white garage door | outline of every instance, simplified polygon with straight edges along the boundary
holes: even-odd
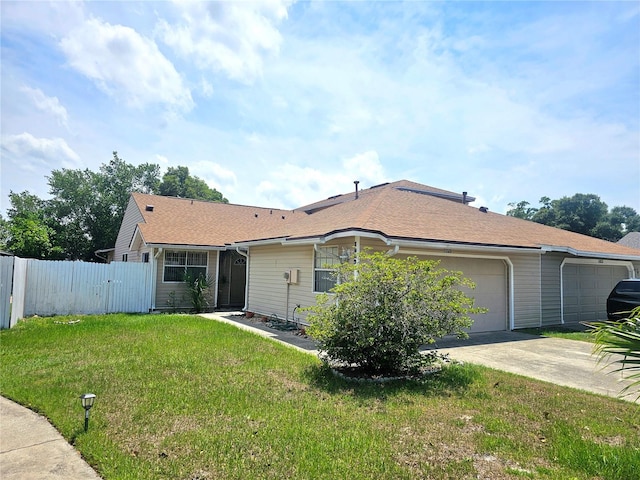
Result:
[[[606,300],[610,292],[618,281],[629,276],[627,268],[622,266],[565,264],[562,272],[563,286],[563,318],[565,323],[606,320]]]
[[[462,271],[465,277],[469,278],[476,284],[476,288],[468,293],[475,298],[475,306],[488,308],[488,313],[473,316],[474,322],[470,332],[504,331],[508,329],[507,304],[507,267],[502,260],[471,258],[437,257],[440,262],[440,266],[448,270]]]

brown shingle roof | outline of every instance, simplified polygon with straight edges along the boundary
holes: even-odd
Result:
[[[379,233],[390,239],[427,241],[522,248],[541,248],[545,246],[600,254],[638,257],[638,251],[625,246],[512,217],[490,212],[485,213],[474,207],[468,206],[458,201],[416,192],[423,191],[451,193],[411,182],[401,181],[361,191],[358,200],[353,192],[291,211],[204,202],[139,194],[132,194],[147,223],[139,225],[146,243],[192,245],[211,245],[222,246],[226,244],[279,238],[288,240],[322,237],[341,231],[356,230]],[[145,212],[145,204],[154,203],[154,212]]]
[[[405,180],[401,180],[393,183],[385,183],[378,185],[359,191],[358,195],[366,197],[370,195],[374,195],[379,192],[379,189],[386,188],[391,188],[395,187],[401,189],[419,191],[443,198],[447,198],[451,200],[462,202],[464,198],[462,194],[436,188]],[[354,191],[349,193],[337,195],[328,198],[296,209],[310,213],[335,205],[349,201],[355,198],[355,188]],[[466,201],[471,202],[475,201],[475,197],[467,196]]]
[[[144,240],[148,244],[215,246],[224,246],[238,240],[256,235],[269,238],[270,232],[275,231],[284,224],[291,222],[293,217],[306,214],[282,210],[202,201],[137,193],[132,193],[133,198],[144,219],[138,226]],[[146,211],[146,205],[153,205],[153,211]]]

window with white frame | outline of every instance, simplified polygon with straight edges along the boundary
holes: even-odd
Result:
[[[164,269],[163,282],[182,282],[188,276],[195,278],[201,275],[206,276],[207,272],[207,260],[208,256],[207,252],[178,251],[166,250],[164,258]]]
[[[340,264],[340,260],[338,256],[338,247],[320,247],[315,250],[314,263],[314,292],[329,292],[336,284],[336,272],[335,267]]]

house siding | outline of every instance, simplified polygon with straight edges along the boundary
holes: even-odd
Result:
[[[164,251],[158,257],[157,261],[156,278],[156,297],[155,310],[187,310],[193,308],[187,292],[186,285],[182,282],[163,282],[164,268]],[[213,278],[215,277],[216,269],[217,251],[209,251],[207,260],[208,264],[207,269],[207,274]],[[217,281],[216,285],[212,286],[208,300],[210,308],[214,308],[214,293],[217,286]]]
[[[555,253],[547,253],[541,257],[542,287],[542,298],[541,302],[542,316],[542,326],[555,325],[561,323],[562,314],[561,291],[560,285],[561,281],[560,270],[560,266],[566,255]]]
[[[509,258],[513,265],[513,293],[514,329],[522,328],[539,327],[541,320],[541,260],[539,254],[510,254]]]
[[[137,224],[144,221],[142,214],[139,210],[137,205],[132,197],[130,197],[116,241],[114,255],[114,261],[122,261],[123,254],[128,254],[128,262],[136,262],[141,260],[141,251],[130,251],[129,247]]]
[[[249,299],[247,310],[260,315],[271,316],[276,315],[281,319],[293,320],[293,310],[298,304],[303,307],[315,304],[315,294],[313,290],[313,272],[314,250],[311,245],[295,246],[268,245],[251,247],[249,251]],[[283,273],[293,269],[298,269],[298,284],[287,284]],[[307,315],[296,311],[296,318],[303,320]],[[287,285],[289,297],[288,301],[289,309],[287,313]]]

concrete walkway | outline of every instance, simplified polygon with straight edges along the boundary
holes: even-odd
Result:
[[[99,480],[100,478],[81,457],[79,453],[59,434],[44,417],[3,397],[0,397],[0,480]]]

